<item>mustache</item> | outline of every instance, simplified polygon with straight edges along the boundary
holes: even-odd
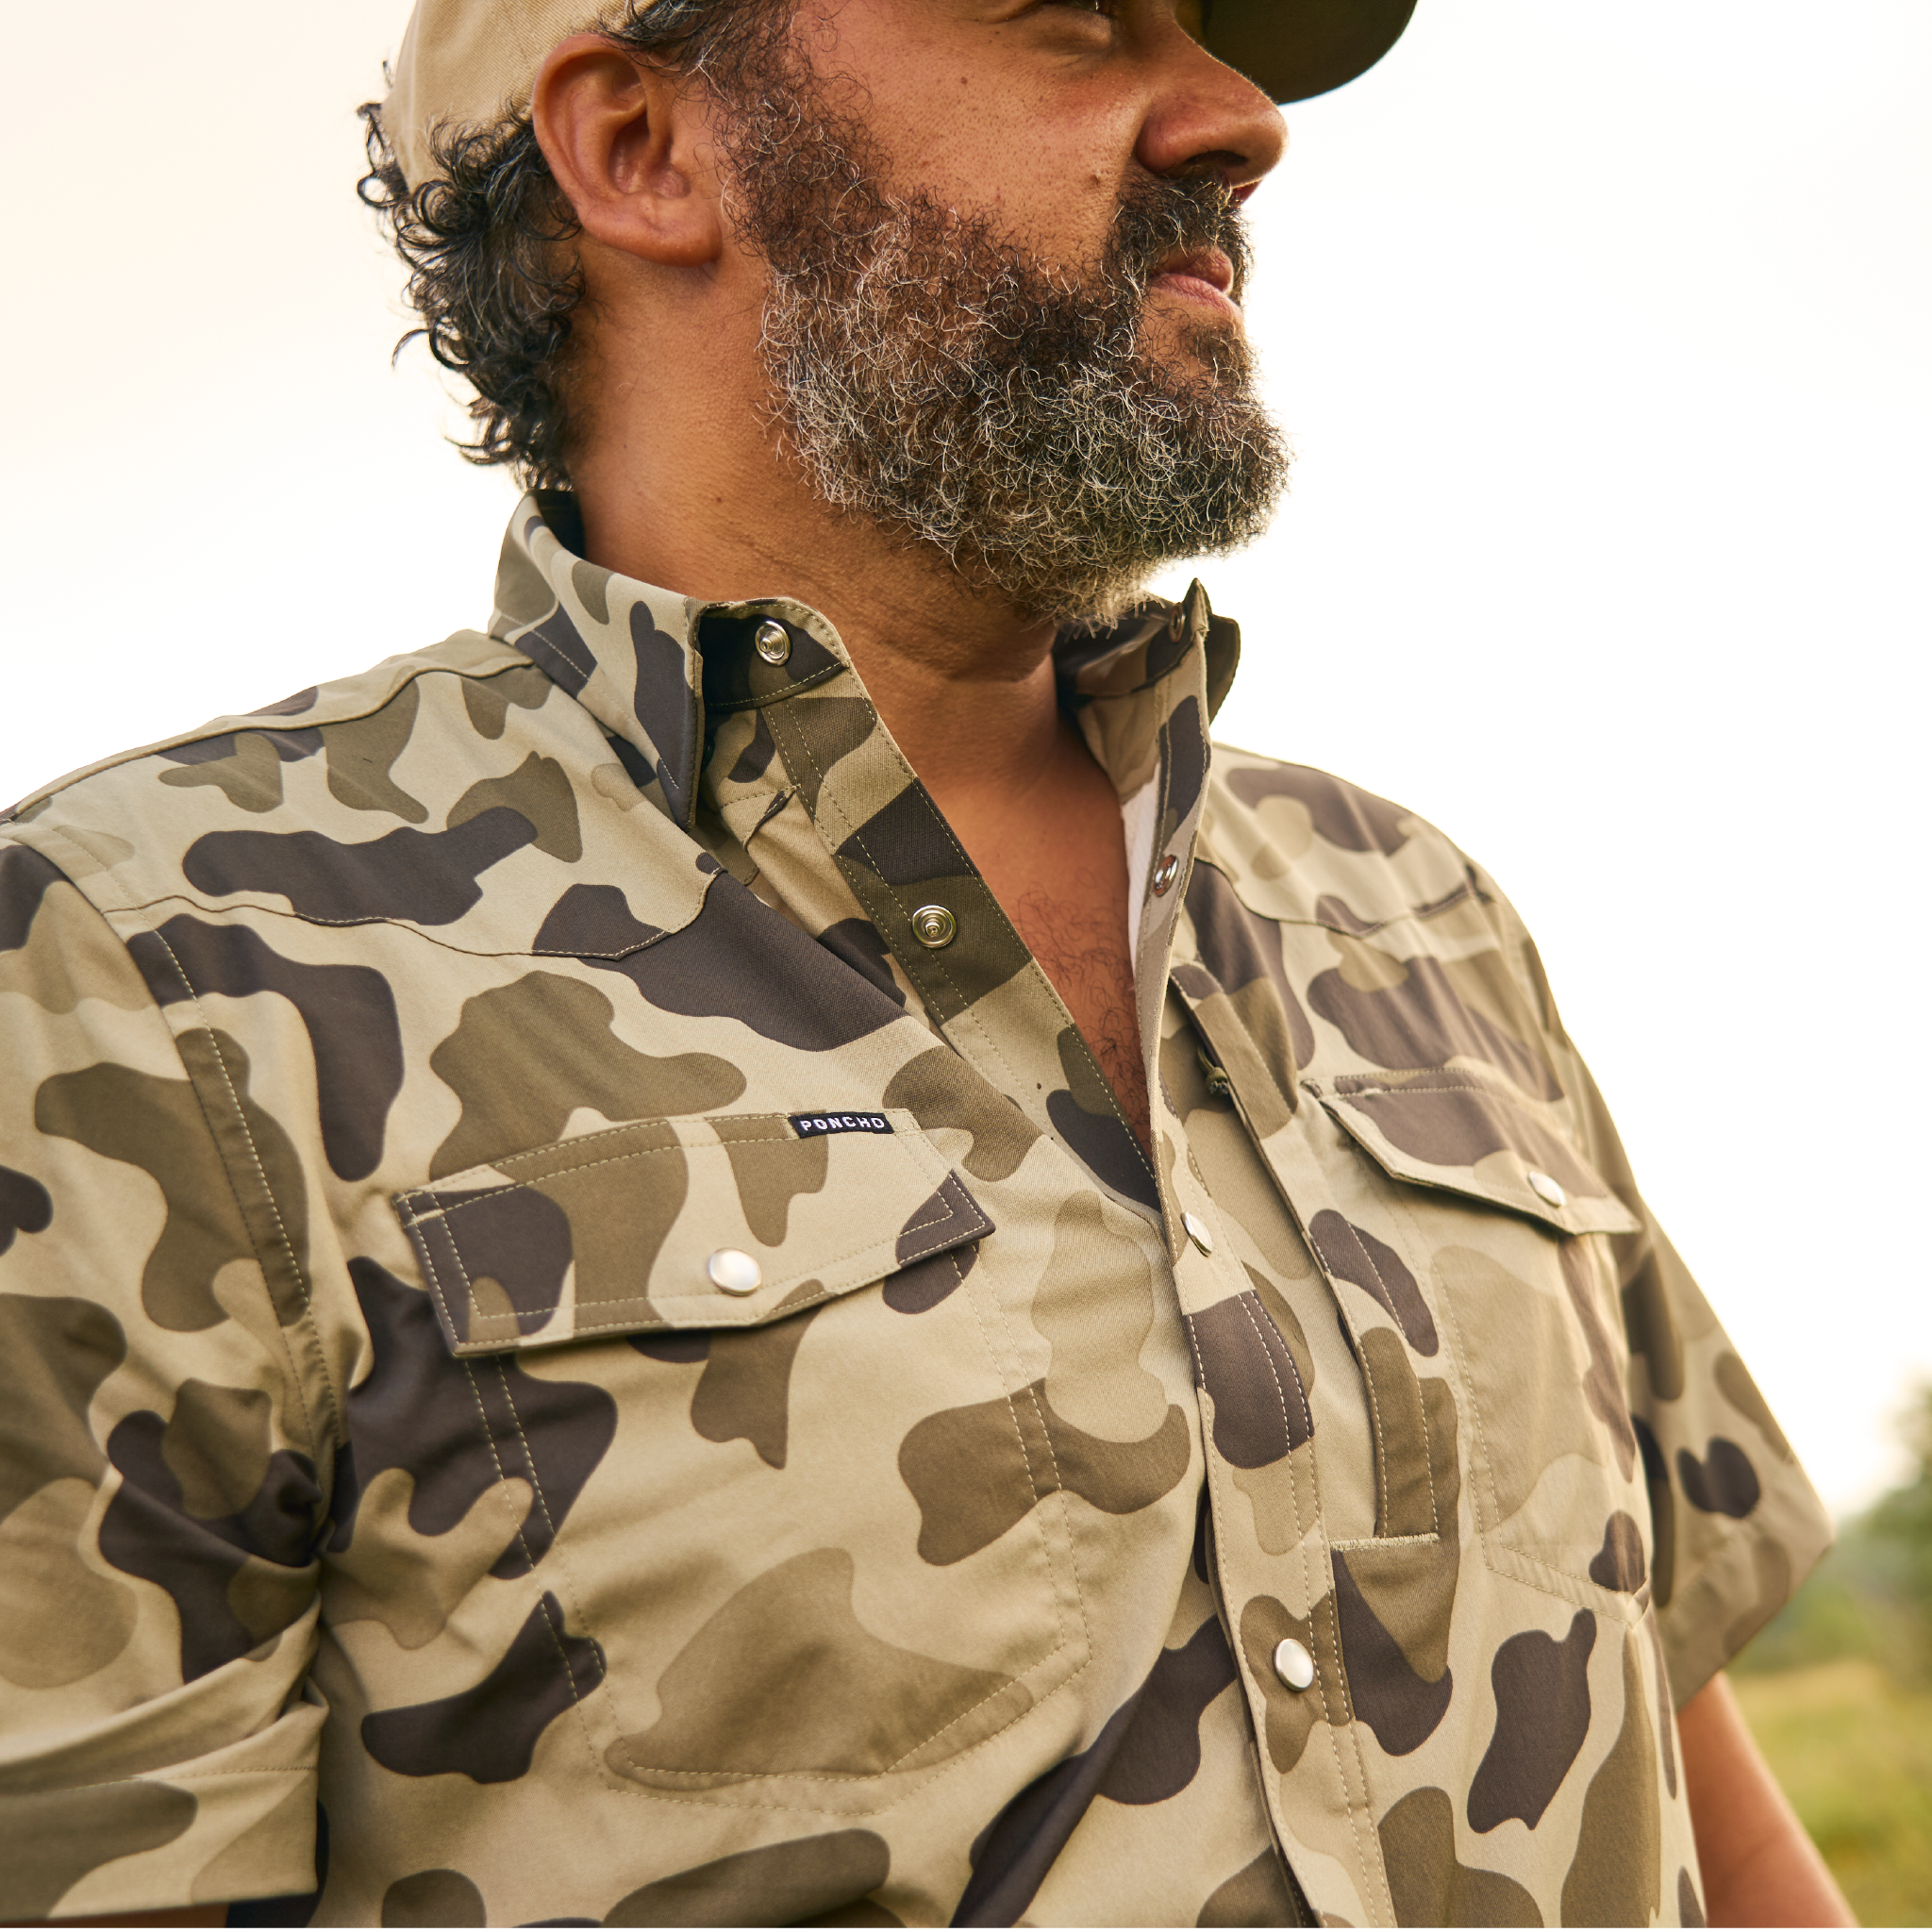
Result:
[[[1219,249],[1228,259],[1234,275],[1229,294],[1241,303],[1253,267],[1253,248],[1246,223],[1233,190],[1221,178],[1207,175],[1174,178],[1148,175],[1131,183],[1122,192],[1103,263],[1103,279],[1108,288],[1144,293],[1162,265],[1175,256],[1210,248]]]

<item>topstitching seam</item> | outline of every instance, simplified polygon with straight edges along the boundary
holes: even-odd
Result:
[[[506,1193],[528,1190],[543,1182],[634,1159],[676,1154],[682,1155],[736,1145],[752,1145],[783,1142],[787,1137],[776,1135],[747,1136],[733,1141],[637,1148],[597,1160],[575,1162],[525,1179],[513,1179],[485,1191],[466,1191],[466,1199],[435,1206],[418,1215],[412,1211],[412,1222],[438,1218],[448,1219],[455,1214]],[[459,1175],[426,1187],[408,1190],[396,1197],[400,1204],[412,1204],[425,1197],[436,1202],[439,1191],[461,1180]],[[585,1137],[587,1142],[628,1130],[620,1126]],[[909,1161],[918,1166],[917,1157],[907,1148],[899,1148]],[[508,1157],[503,1165],[526,1157]]]
[[[570,1597],[570,1608],[588,1636],[591,1627],[583,1611],[568,1564],[561,1550],[556,1523],[549,1511],[539,1469],[509,1387],[507,1373],[500,1358],[493,1365],[524,1454],[537,1507],[542,1513],[549,1540],[546,1555],[553,1559],[558,1581]],[[577,1681],[563,1639],[563,1631],[552,1623],[546,1610],[543,1621],[562,1666],[586,1748],[595,1763],[595,1750]]]
[[[305,1337],[312,1352],[331,1406],[330,1435],[335,1440],[342,1439],[341,1401],[312,1323],[313,1306],[312,1287],[296,1256],[274,1191],[270,1185],[253,1134],[248,1125],[234,1082],[201,995],[167,939],[150,924],[146,928],[165,952],[188,992],[209,1041],[237,1124],[249,1152],[250,1158],[275,1224],[276,1231],[291,1271],[303,1297]],[[302,1376],[287,1339],[287,1330],[277,1324],[285,1354],[288,1357],[297,1401],[301,1407],[305,1427],[318,1450],[323,1445],[302,1385]],[[210,1136],[226,1174],[227,1162],[221,1155],[219,1139],[196,1083],[190,1073],[190,1085],[210,1130]],[[235,1203],[267,1284],[267,1268],[238,1194]],[[234,1192],[233,1177],[229,1178],[230,1191]],[[179,1057],[179,1041],[173,1041]],[[190,1072],[182,1059],[184,1073]]]
[[[1433,1441],[1426,1406],[1422,1402],[1418,1387],[1418,1409],[1423,1426],[1424,1474],[1427,1480],[1431,1506],[1432,1532],[1439,1539],[1441,1533],[1441,1522],[1433,1477]],[[1367,1247],[1357,1236],[1357,1244],[1377,1284],[1381,1288],[1384,1306],[1392,1313],[1393,1296]],[[1362,1365],[1365,1381],[1372,1379],[1365,1360]],[[1401,1336],[1406,1351],[1407,1345],[1406,1334]],[[1378,1420],[1377,1426],[1378,1449],[1381,1443]]]
[[[711,1301],[714,1291],[695,1291],[683,1292],[624,1298],[627,1302],[655,1302],[665,1303],[685,1300]],[[881,1242],[874,1241],[814,1265],[828,1272],[879,1246]],[[955,1219],[955,1214],[950,1211],[930,1221],[918,1224],[904,1230],[898,1238],[904,1240],[904,1234],[943,1225]],[[908,1257],[898,1266],[909,1265],[913,1261],[942,1250],[947,1243],[941,1241]],[[457,1257],[459,1267],[465,1268],[466,1289],[468,1285],[467,1271],[454,1229],[449,1229],[452,1251]],[[470,1296],[470,1306],[473,1316],[479,1311],[473,1292]],[[561,1304],[551,1304],[553,1309]],[[447,1227],[448,1219],[445,1215],[444,1221]]]
[[[1099,1067],[1076,1024],[1074,1030],[1082,1049],[1100,1075],[1102,1091],[1106,1093],[1116,1121],[1125,1129],[1136,1157],[1154,1182],[1158,1198],[1160,1187],[1159,1177],[1140,1143],[1139,1138],[1126,1119],[1103,1071]],[[838,808],[841,822],[848,826],[847,837],[856,841],[881,885],[890,895],[896,909],[906,916],[905,901],[898,888],[888,882],[884,872],[872,853],[862,826],[851,826],[843,808]],[[960,988],[935,954],[928,954],[928,962],[959,1002],[961,1016],[971,1015],[973,1003],[966,1001]],[[943,817],[934,805],[931,814],[969,874],[978,878],[978,870],[960,845]],[[975,1022],[975,1029],[988,1045],[1005,1073],[1008,1083],[1013,1091],[1024,1091],[1014,1071],[994,1041]],[[804,733],[794,728],[792,733],[818,780],[818,795],[823,801],[826,791],[825,777]],[[1027,948],[1028,960],[1045,980],[1046,975]],[[994,896],[982,878],[980,883],[990,898]],[[905,767],[915,785],[919,782],[908,767]],[[1048,981],[1049,991],[1054,991]]]
[[[907,1757],[924,1749],[963,1722],[975,1710],[1004,1692],[996,1690],[913,1746],[881,1772],[842,1774],[741,1773],[728,1770],[684,1773],[680,1774],[695,1777],[727,1776],[747,1784],[779,1780],[809,1784],[846,1785],[867,1783],[889,1776]],[[1056,1493],[1065,1498],[1053,1452],[1051,1438],[1036,1399],[1033,1404],[1050,1458],[1054,1461],[1054,1487],[1042,1494],[1026,1448],[1024,1431],[1019,1423],[1015,1396],[1009,1391],[1005,1394],[1035,1508]],[[1073,1560],[1070,1542],[1068,1553],[1068,1565],[1080,1611],[1082,1630],[1087,1640],[1081,1661],[1066,1680],[1070,1682],[1087,1668],[1091,1649],[1091,1632],[1086,1614],[1076,1564]],[[969,1297],[974,1316],[995,1374],[1004,1378],[977,1299]],[[1058,1640],[1052,1649],[1027,1666],[1029,1673],[1059,1653],[1066,1643],[1065,1617],[1056,1604],[1055,1614]],[[971,1749],[982,1748],[1028,1715],[1032,1706],[1021,1710]],[[639,1791],[634,1794],[676,1803],[699,1803],[703,1800],[673,1798],[661,1792]],[[1040,1531],[1041,1541],[1048,1554],[1050,1572],[1053,1565],[1052,1543],[1043,1527]],[[664,1767],[638,1766],[656,1774],[676,1775]],[[931,1766],[925,1783],[941,1774],[946,1764]],[[953,1263],[959,1287],[963,1287],[966,1278],[956,1258]],[[768,1809],[813,1809],[813,1807],[788,1806],[760,1806]],[[1024,1673],[1012,1681],[1023,1681]]]
[[[1385,1496],[1388,1486],[1389,1456],[1380,1417],[1375,1380],[1357,1338],[1357,1324],[1347,1318],[1341,1298],[1338,1293],[1335,1298],[1348,1328],[1352,1346],[1367,1394],[1374,1437],[1378,1468],[1383,1473]],[[1304,1237],[1319,1264],[1332,1283],[1341,1279],[1314,1235],[1311,1226],[1303,1230]]]
[[[513,1537],[532,1575],[538,1570],[538,1559],[532,1555],[524,1532],[525,1519],[517,1518],[509,1498],[508,1484],[474,1369],[466,1359],[461,1363],[477,1408],[482,1438],[497,1474],[498,1491],[514,1524]],[[583,1701],[559,1632],[546,1612],[542,1612],[545,1628],[555,1649],[584,1734],[586,1747],[595,1763],[595,1752],[582,1710]],[[551,1523],[543,1502],[538,1471],[512,1404],[510,1411],[524,1447],[534,1500],[544,1511],[546,1526]],[[567,1571],[561,1580],[569,1588]],[[552,1525],[552,1549],[555,1545],[555,1531]],[[542,1611],[541,1595],[537,1607]],[[503,1372],[499,1363],[498,1374],[501,1378]]]

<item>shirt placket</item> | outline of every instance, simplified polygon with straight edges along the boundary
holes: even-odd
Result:
[[[930,1023],[977,1073],[1070,1152],[1111,1196],[1143,1216],[1164,1222],[1159,1182],[1069,1011],[872,708],[860,683],[821,618],[813,630],[840,658],[837,674],[786,690],[761,704],[760,714],[786,776],[812,821],[823,846],[913,988]],[[1162,962],[1174,926],[1176,861],[1143,927],[1145,949]],[[1168,845],[1181,853],[1191,849],[1199,800],[1169,828]],[[1143,1050],[1149,1054],[1158,1004],[1143,1025]]]
[[[1342,1660],[1335,1586],[1314,1441],[1317,1415],[1293,1357],[1238,1256],[1231,1232],[1191,1156],[1173,1162],[1172,1183],[1185,1241],[1175,1261],[1176,1289],[1192,1346],[1201,1410],[1216,1587],[1252,1722],[1260,1781],[1273,1825],[1291,1869],[1320,1911],[1357,1923],[1391,1923],[1392,1915]],[[1274,1081],[1254,1053],[1242,1055],[1206,1036],[1244,1117],[1258,1090],[1282,1112]],[[1267,1548],[1257,1525],[1264,1514],[1287,1529]],[[1182,1124],[1169,1113],[1163,1128],[1179,1135]],[[1195,1002],[1180,995],[1198,1023]]]
[[[1185,1127],[1156,1077],[1150,1087],[1157,1130],[1177,1152],[1162,1166],[1175,1291],[1195,1359],[1217,1595],[1250,1712],[1260,1780],[1277,1840],[1296,1879],[1328,1913],[1357,1923],[1392,1923],[1393,1915],[1342,1663],[1334,1579],[1314,1454],[1308,1392],[1238,1255],[1236,1241],[1188,1146]],[[1172,613],[1169,642],[1190,644],[1190,656],[1146,692],[1101,704],[1149,702],[1156,754],[1153,815],[1136,935],[1136,974],[1143,1038],[1151,1068],[1200,828],[1209,756],[1200,646],[1210,618],[1198,584]],[[1282,1084],[1241,1028],[1229,1041],[1229,1078],[1239,1104],[1268,1126],[1295,1124],[1295,1083]],[[1262,1547],[1250,1491],[1265,1483],[1291,1527],[1282,1550]],[[1108,736],[1105,719],[1082,718],[1098,757]],[[1240,1366],[1232,1377],[1210,1372],[1209,1349]],[[1171,983],[1191,1009],[1179,982],[1193,968],[1182,967]]]
[[[1052,1097],[1100,1074],[1064,1006],[873,710],[828,625],[802,607],[736,607],[733,622],[801,629],[813,642],[803,665],[749,667],[728,693],[721,667],[730,644],[707,654],[708,701],[757,707],[757,725],[736,727],[732,741],[767,736],[774,760],[727,799],[724,817],[749,827],[791,788],[809,813],[822,843],[924,1005],[928,1019],[973,1067],[1163,1229],[1180,1312],[1191,1337],[1202,1320],[1247,1322],[1253,1362],[1266,1366],[1249,1396],[1271,1410],[1284,1456],[1276,1473],[1294,1528],[1286,1552],[1267,1553],[1256,1540],[1241,1468],[1216,1439],[1253,1424],[1231,1409],[1221,1418],[1199,1344],[1194,1345],[1218,1591],[1257,1741],[1266,1804],[1293,1869],[1294,1848],[1308,1841],[1311,1807],[1330,1821],[1320,1903],[1359,1924],[1391,1918],[1350,1715],[1318,1481],[1307,1445],[1307,1397],[1240,1262],[1236,1242],[1188,1151],[1185,1128],[1161,1091],[1156,1053],[1170,969],[1205,802],[1208,751],[1200,645],[1209,616],[1198,586],[1169,614],[1150,619],[1120,644],[1123,656],[1159,641],[1179,653],[1171,668],[1138,688],[1085,700],[1074,715],[1103,764],[1147,766],[1144,844],[1135,852],[1129,794],[1129,857],[1138,873],[1133,923],[1138,1013],[1157,1130],[1174,1156],[1139,1196],[1092,1158]],[[1306,1752],[1293,1782],[1294,1826],[1269,1750],[1310,1700],[1319,1709],[1322,1747]]]

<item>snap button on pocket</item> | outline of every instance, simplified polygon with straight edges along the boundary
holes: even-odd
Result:
[[[1206,1223],[1191,1212],[1184,1212],[1182,1218],[1183,1227],[1195,1247],[1204,1255],[1211,1255],[1213,1248],[1212,1235]]]
[[[727,1248],[713,1252],[708,1259],[707,1271],[713,1284],[724,1292],[736,1295],[747,1295],[758,1291],[762,1284],[762,1271],[754,1257],[741,1250]]]
[[[1567,1203],[1567,1191],[1553,1176],[1540,1170],[1528,1170],[1524,1177],[1532,1191],[1552,1208],[1560,1210]]]

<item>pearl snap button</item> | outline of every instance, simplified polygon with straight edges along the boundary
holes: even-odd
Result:
[[[712,1283],[723,1291],[735,1295],[748,1295],[756,1292],[762,1286],[762,1272],[756,1259],[742,1251],[727,1248],[713,1252],[708,1259],[707,1271]]]
[[[1566,1205],[1567,1197],[1564,1188],[1553,1177],[1542,1171],[1529,1170],[1525,1177],[1531,1190],[1552,1208],[1560,1209]]]
[[[1280,1641],[1274,1652],[1273,1664],[1276,1674],[1283,1685],[1291,1690],[1299,1691],[1306,1690],[1313,1683],[1315,1674],[1314,1661],[1308,1649],[1299,1641],[1291,1638]]]
[[[1213,1248],[1212,1235],[1205,1222],[1191,1212],[1184,1212],[1182,1218],[1183,1226],[1191,1241],[1203,1255],[1211,1255]]]
[[[1152,876],[1152,891],[1158,896],[1164,895],[1173,888],[1180,868],[1180,861],[1177,856],[1170,854],[1162,858]]]
[[[786,663],[792,648],[791,637],[783,625],[772,619],[759,623],[755,634],[755,645],[758,655],[767,662],[776,665]]]
[[[921,944],[930,950],[939,950],[950,944],[957,935],[958,922],[952,911],[943,906],[934,904],[922,907],[913,913],[911,924],[914,936]]]

